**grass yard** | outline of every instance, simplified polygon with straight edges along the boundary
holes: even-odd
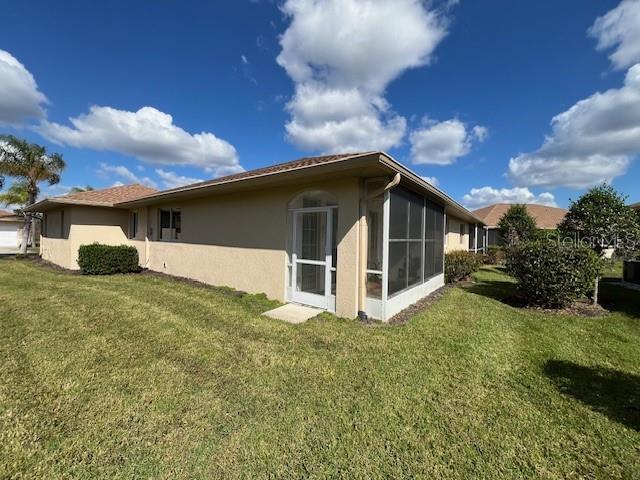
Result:
[[[0,478],[181,478],[338,477],[361,478],[403,477],[454,478],[640,478],[640,293],[604,283],[601,298],[614,312],[604,318],[581,318],[519,310],[503,302],[513,289],[509,279],[494,268],[481,271],[474,286],[450,289],[432,308],[399,327],[366,326],[324,315],[298,327],[259,316],[273,304],[264,299],[148,275],[85,277],[60,273],[27,260],[0,259]]]

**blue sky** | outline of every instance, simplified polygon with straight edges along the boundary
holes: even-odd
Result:
[[[62,153],[68,164],[59,188],[44,189],[43,194],[58,194],[72,186],[89,184],[97,188],[138,180],[161,188],[324,152],[383,149],[421,175],[433,178],[449,194],[472,208],[497,201],[534,201],[564,206],[590,185],[607,179],[634,201],[640,201],[640,165],[635,160],[640,148],[640,65],[640,1],[566,0],[559,2],[468,1],[423,3],[418,0],[315,0],[207,2],[167,1],[54,2],[25,0],[4,4],[0,42],[0,108],[0,133],[13,133]]]

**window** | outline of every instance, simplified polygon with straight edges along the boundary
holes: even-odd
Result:
[[[159,214],[160,225],[159,238],[162,241],[175,241],[181,239],[181,209],[160,209]]]
[[[332,206],[337,206],[337,202],[333,197],[333,196],[326,192],[321,190],[312,190],[301,194],[294,198],[289,204],[289,208],[292,209],[308,208]]]
[[[473,250],[476,248],[475,241],[475,236],[476,232],[474,224],[469,224],[469,250]]]
[[[465,228],[465,224],[461,223],[459,227],[460,237],[460,244],[463,245],[464,243]]]
[[[440,205],[427,201],[425,215],[426,219],[425,232],[425,281],[439,274],[443,273],[444,251],[444,210]]]
[[[389,296],[422,282],[423,272],[423,216],[424,198],[404,188],[396,188],[390,192],[389,247],[389,271],[388,292]]]
[[[367,224],[368,230],[367,253],[367,270],[366,281],[367,297],[377,299],[382,299],[383,273],[383,246],[384,198],[384,193],[367,199]],[[387,182],[386,180],[369,180],[366,185],[368,196],[374,192],[382,190]]]
[[[129,234],[128,239],[132,239],[136,238],[138,229],[138,213],[136,212],[131,212],[130,219]]]

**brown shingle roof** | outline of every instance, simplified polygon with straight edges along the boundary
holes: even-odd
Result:
[[[14,214],[14,213],[4,210],[0,210],[0,218],[8,216],[13,216]]]
[[[79,202],[104,203],[113,204],[137,199],[157,192],[158,190],[139,184],[126,185],[97,190],[72,193],[61,197],[54,197],[53,199],[73,200],[75,202]]]
[[[638,210],[640,210],[640,202],[630,205],[631,208]]]
[[[564,218],[567,212],[565,209],[534,204],[525,204],[529,213],[535,220],[539,229],[555,229]],[[513,204],[501,203],[492,205],[472,211],[476,216],[480,218],[490,227],[496,227],[500,219],[508,210]]]
[[[250,178],[304,168],[324,163],[329,163],[333,161],[341,160],[352,157],[358,157],[372,154],[377,152],[370,151],[364,152],[337,154],[313,157],[306,157],[287,162],[221,177],[172,189],[156,192],[162,194],[181,191],[189,189],[209,186],[224,183]]]

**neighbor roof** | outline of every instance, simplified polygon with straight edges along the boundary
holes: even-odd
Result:
[[[157,192],[157,190],[140,184],[131,184],[129,185],[117,186],[99,190],[86,191],[73,193],[61,196],[47,198],[29,207],[24,210],[31,211],[40,211],[49,208],[54,205],[64,204],[96,206],[112,207],[118,203],[135,200]]]
[[[640,210],[640,202],[636,203],[629,206],[634,209]]]
[[[555,229],[563,220],[567,212],[565,209],[535,204],[525,204],[528,212],[535,220],[538,228],[543,229]],[[473,211],[473,213],[484,221],[488,227],[496,227],[500,219],[509,209],[514,204],[504,203],[498,203],[479,209]]]
[[[0,222],[21,222],[23,221],[23,217],[14,213],[10,211],[2,210],[0,210]]]

